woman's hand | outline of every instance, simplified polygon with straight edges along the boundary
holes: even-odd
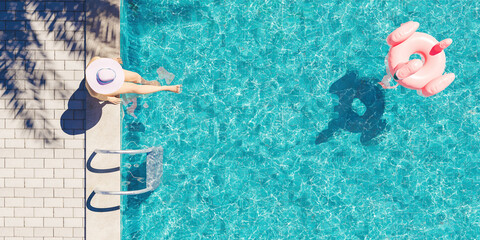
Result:
[[[111,102],[111,103],[116,105],[121,103],[123,101],[119,98],[115,97],[109,97],[111,96],[107,97],[107,101]]]
[[[123,64],[123,62],[121,58],[119,56],[118,58],[114,58],[114,60],[118,62],[119,64]]]

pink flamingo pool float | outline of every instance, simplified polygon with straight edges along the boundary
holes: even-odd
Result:
[[[451,73],[443,75],[446,64],[446,58],[443,50],[452,43],[452,39],[446,39],[439,42],[433,37],[427,33],[416,32],[419,26],[419,23],[411,21],[401,25],[387,37],[387,42],[390,46],[390,50],[386,58],[388,75],[384,77],[380,84],[385,88],[394,88],[400,85],[410,89],[416,90],[421,95],[427,97],[434,95],[442,91],[454,81],[455,75]],[[412,54],[419,54],[423,60],[416,59],[410,60]],[[393,78],[398,84],[390,87],[390,81]]]

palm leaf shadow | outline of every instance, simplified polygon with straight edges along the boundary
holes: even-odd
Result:
[[[50,67],[53,50],[68,51],[70,55],[75,54],[78,59],[82,59],[82,55],[91,55],[85,47],[84,31],[85,27],[85,18],[102,14],[103,17],[118,19],[118,7],[112,4],[107,0],[96,0],[94,11],[86,12],[84,3],[68,2],[70,3],[58,2],[26,1],[4,2],[7,11],[1,13],[0,20],[7,21],[9,25],[7,30],[0,32],[0,50],[0,74],[1,98],[7,100],[6,109],[10,110],[11,116],[5,117],[24,120],[23,124],[27,134],[32,135],[38,139],[44,139],[46,143],[56,142],[55,130],[59,124],[54,122],[59,120],[53,110],[48,110],[45,103],[46,99],[65,100],[68,96],[68,91],[62,91],[58,89],[65,89],[65,80]],[[54,95],[47,98],[44,96],[54,91]],[[85,91],[84,86],[80,85],[79,91]],[[106,27],[99,22],[96,27]],[[85,114],[79,114],[85,121]],[[95,35],[100,39],[106,36]],[[48,45],[47,41],[57,46]],[[64,45],[63,50],[57,47]],[[103,8],[111,9],[105,12]],[[85,97],[79,100],[85,101]]]

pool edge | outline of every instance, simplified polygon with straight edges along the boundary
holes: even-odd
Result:
[[[119,206],[120,202],[120,196],[95,195],[90,202],[87,200],[95,188],[109,190],[120,190],[120,171],[108,173],[95,173],[89,170],[86,163],[85,175],[85,239],[94,239],[98,240],[107,239],[112,240],[121,239],[120,210],[106,211],[100,209]],[[120,0],[105,0],[101,1],[93,0],[86,0],[85,4],[86,16],[85,46],[86,50],[86,63],[92,56],[111,57],[120,57]],[[120,105],[107,104],[103,106],[99,104],[97,100],[88,96],[86,102],[86,126],[93,126],[86,131],[86,151],[85,160],[88,161],[95,149],[120,149],[120,128]],[[92,162],[92,167],[99,168],[111,168],[118,167],[120,163],[120,155],[97,155]]]

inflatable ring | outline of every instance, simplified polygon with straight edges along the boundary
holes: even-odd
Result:
[[[401,26],[390,34],[387,38],[387,42],[391,47],[386,59],[387,63],[387,75],[380,84],[385,88],[390,88],[388,82],[392,77],[400,85],[410,89],[416,90],[421,95],[427,97],[434,95],[442,91],[453,82],[456,76],[452,73],[443,75],[446,64],[446,58],[443,50],[452,43],[452,39],[446,39],[439,42],[433,37],[427,33],[416,32],[419,26],[419,23],[411,21],[401,25]],[[423,60],[416,59],[410,60],[412,54],[419,54]]]

